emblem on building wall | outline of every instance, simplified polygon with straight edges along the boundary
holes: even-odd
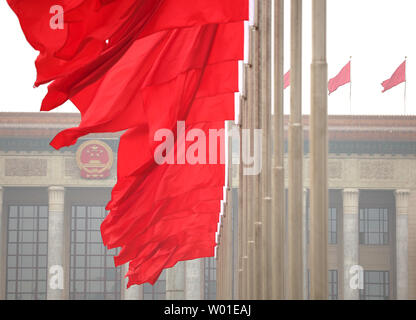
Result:
[[[87,179],[102,179],[110,177],[110,170],[113,164],[113,153],[110,147],[105,143],[101,141],[97,140],[92,140],[84,142],[77,151],[76,156],[77,164],[81,171],[81,177]]]

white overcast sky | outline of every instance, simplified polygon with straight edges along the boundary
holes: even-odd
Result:
[[[328,0],[328,52],[329,78],[335,76],[342,67],[352,58],[352,114],[404,114],[404,83],[385,93],[381,93],[381,82],[389,78],[406,56],[408,57],[407,72],[407,114],[416,114],[416,43],[415,39],[416,27],[416,0]],[[0,111],[38,111],[43,97],[46,93],[46,86],[34,89],[35,73],[34,61],[37,54],[26,41],[21,30],[16,17],[5,1],[1,0],[0,5]],[[304,63],[303,67],[304,85],[303,107],[305,115],[309,113],[309,86],[311,54],[311,0],[304,0],[304,13],[303,30],[304,42],[303,51]],[[329,114],[350,114],[349,85],[341,88],[329,97]],[[290,1],[286,0],[286,39],[289,40],[290,32]],[[288,40],[285,49],[286,58],[285,65],[288,71],[290,64],[290,50]],[[68,103],[57,110],[66,112],[77,111],[75,107]],[[289,89],[287,89],[285,99],[287,113],[289,109]]]

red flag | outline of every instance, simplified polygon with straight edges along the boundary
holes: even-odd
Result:
[[[41,110],[49,111],[70,99],[82,113],[79,127],[65,130],[58,134],[50,144],[57,148],[71,145],[81,136],[95,132],[111,132],[128,129],[121,138],[118,154],[117,181],[107,208],[110,212],[101,226],[103,242],[108,248],[121,247],[120,253],[115,259],[116,265],[129,262],[129,285],[147,282],[154,283],[164,268],[172,267],[179,261],[205,257],[214,255],[215,240],[225,179],[225,166],[220,156],[225,154],[224,133],[224,120],[234,120],[234,92],[238,91],[238,60],[244,59],[244,20],[248,20],[248,0],[142,0],[62,0],[64,29],[50,29],[52,0],[7,0],[17,15],[27,39],[34,48],[40,51],[36,64],[38,74],[36,85],[51,82]],[[172,139],[175,145],[165,153],[179,159],[183,152],[195,159],[206,159],[201,163],[157,164],[155,153],[163,143],[154,138],[159,129],[175,132]],[[208,163],[212,155],[209,145],[199,144],[200,134],[207,135],[213,129],[220,130],[219,143],[215,148],[216,164]],[[184,137],[193,132],[194,141],[183,141],[182,133],[177,130],[181,121],[185,121]]]
[[[137,39],[143,38],[163,30],[220,23],[225,23],[246,20],[248,16],[248,1],[242,0],[225,1],[221,0],[194,0],[191,7],[188,0],[109,0],[105,1],[95,0],[60,0],[58,4],[62,9],[64,24],[63,29],[50,27],[54,17],[50,10],[58,3],[53,0],[7,0],[10,6],[18,17],[25,35],[29,42],[35,49],[40,51],[36,64],[38,74],[36,86],[40,85],[65,76],[77,71],[79,76],[73,82],[80,82],[79,75],[101,75],[111,67]]]
[[[338,74],[337,76],[329,80],[328,86],[329,94],[333,93],[335,91],[340,87],[346,84],[351,82],[351,62],[350,60],[342,69]]]
[[[383,93],[401,83],[405,82],[406,80],[406,61],[404,61],[396,70],[391,77],[391,78],[382,82],[383,89]]]
[[[70,99],[82,113],[80,127],[66,130],[57,135],[50,144],[57,148],[71,145],[81,136],[95,132],[111,132],[128,129],[121,138],[118,155],[117,182],[107,207],[110,211],[101,227],[103,241],[109,248],[122,247],[121,252],[115,259],[116,265],[129,262],[129,285],[147,282],[154,283],[164,268],[172,267],[179,261],[210,256],[214,254],[216,232],[225,179],[225,165],[218,158],[216,163],[159,164],[155,162],[155,152],[162,143],[153,139],[160,128],[176,132],[178,121],[186,121],[185,135],[194,129],[206,135],[211,129],[224,129],[224,120],[234,120],[234,94],[238,89],[238,60],[243,60],[244,46],[244,20],[248,20],[248,0],[194,0],[191,7],[188,0],[64,0],[60,2],[64,10],[64,29],[50,30],[50,8],[55,2],[50,0],[17,0],[7,0],[19,18],[23,30],[30,44],[40,52],[36,65],[38,74],[36,86],[52,81],[42,105],[42,110],[49,111]],[[165,152],[176,157],[184,150],[199,159],[203,158],[191,141],[183,141],[180,132],[173,136],[174,148]],[[226,153],[224,144],[220,143],[215,150],[217,158]],[[208,149],[206,155],[209,160],[211,155]]]
[[[165,266],[155,257],[161,255],[160,250],[171,251],[182,246],[175,241],[186,231],[190,235],[195,233],[200,234],[201,230],[198,226],[201,221],[210,231],[213,240],[218,222],[219,199],[222,199],[222,186],[225,181],[224,164],[212,165],[194,165],[186,164],[181,166],[175,165],[167,165],[157,166],[144,176],[140,174],[129,175],[128,187],[131,191],[127,199],[120,200],[112,204],[111,212],[106,218],[101,227],[104,243],[110,248],[121,246],[123,249],[115,260],[116,266],[131,260],[129,275],[136,274],[132,266],[146,264],[149,257],[156,260],[151,268],[159,273]],[[136,163],[132,168],[137,167],[139,159],[134,155],[141,153],[140,141],[137,137],[141,130],[130,129],[122,138],[119,154],[120,160]],[[187,131],[197,128],[202,129],[207,134],[209,130],[223,128],[223,123],[208,123],[189,127]],[[178,154],[178,147],[173,151],[176,159]],[[124,181],[124,177],[119,177],[118,185]],[[208,186],[213,186],[207,189],[200,189]],[[129,276],[131,282],[134,277]],[[211,242],[211,246],[215,243]]]
[[[102,79],[78,93],[71,99],[81,112],[82,118],[80,126],[76,128],[68,129],[60,133],[52,142],[52,146],[56,148],[75,143],[77,138],[91,132],[119,131],[138,125],[142,119],[142,113],[138,113],[139,106],[144,104],[142,112],[155,112],[157,122],[166,118],[160,117],[161,109],[166,110],[172,107],[172,103],[178,103],[178,97],[185,98],[178,86],[188,86],[187,93],[192,91],[191,80],[194,86],[198,84],[198,79],[185,76],[202,72],[201,66],[205,63],[211,63],[206,66],[204,79],[202,79],[201,88],[207,88],[205,82],[212,87],[216,86],[237,88],[238,83],[235,77],[238,71],[237,60],[243,59],[243,23],[233,23],[219,26],[212,25],[200,27],[181,29],[174,33],[165,36],[159,32],[156,37],[149,37],[136,42],[115,65],[104,75]],[[58,100],[63,91],[53,89],[52,84],[44,101],[48,105],[50,100]],[[209,36],[213,41],[212,46],[205,45]],[[172,61],[176,61],[175,65],[168,65]],[[202,59],[209,57],[206,62]],[[165,46],[171,50],[166,51]],[[192,99],[192,95],[187,96]]]
[[[290,69],[284,76],[284,89],[285,89],[290,86]]]

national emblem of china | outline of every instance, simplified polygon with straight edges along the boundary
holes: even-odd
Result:
[[[81,171],[81,177],[87,179],[104,179],[110,177],[110,170],[113,164],[113,154],[111,148],[105,143],[101,141],[97,140],[90,140],[85,142],[81,145],[77,151],[76,156],[77,164]]]

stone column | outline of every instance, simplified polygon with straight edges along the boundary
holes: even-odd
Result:
[[[398,300],[408,300],[408,202],[410,191],[408,190],[397,190],[395,194],[396,196],[396,273],[397,295]]]
[[[65,228],[67,228],[64,210],[64,197],[65,191],[64,187],[57,186],[53,186],[48,188],[49,196],[49,205],[48,228],[48,272],[47,295],[47,300],[63,300],[67,297],[67,293],[69,288],[65,288],[66,281],[64,277],[68,274],[65,269],[65,248],[66,244],[65,237],[67,233]]]
[[[194,259],[196,260],[186,261],[186,267],[185,288],[185,300],[203,300],[203,259]]]
[[[6,297],[6,275],[7,261],[6,263],[7,258],[6,254],[7,242],[7,212],[3,210],[3,189],[0,185],[0,300],[4,300]]]
[[[128,264],[126,264],[122,266],[122,280],[121,295],[121,299],[124,300],[143,300],[143,285],[134,285],[127,289],[128,278],[123,277],[127,274],[128,270]]]
[[[343,241],[344,253],[344,300],[358,300],[359,296],[359,290],[350,287],[350,281],[351,277],[350,272],[351,266],[358,265],[359,251],[359,231],[358,227],[359,191],[358,189],[343,189],[343,233],[344,237]]]
[[[185,300],[185,262],[178,262],[174,267],[166,270],[166,300]]]

